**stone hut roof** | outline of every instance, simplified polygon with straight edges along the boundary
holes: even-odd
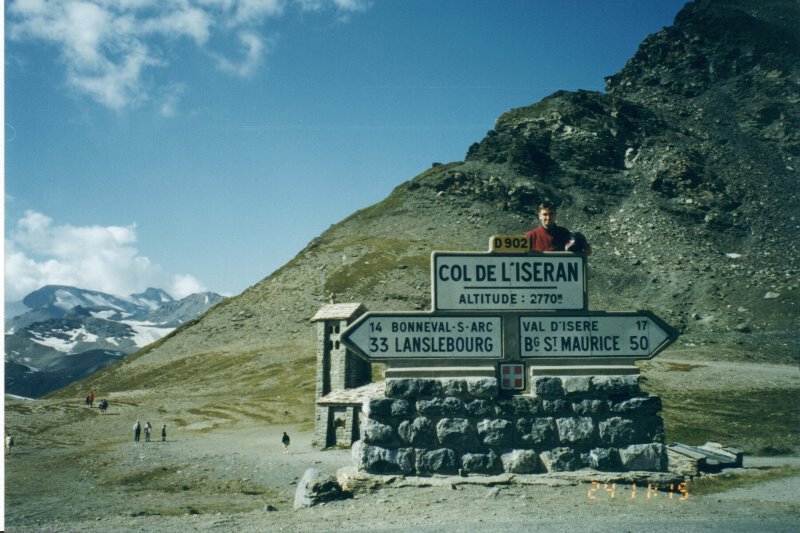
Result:
[[[318,400],[316,404],[323,405],[362,405],[367,399],[385,396],[385,381],[380,381],[354,388],[333,391]]]
[[[354,302],[356,303],[349,303],[329,304],[323,305],[311,319],[311,321],[334,320],[344,320],[352,318],[354,316],[362,314],[367,309],[360,303]]]

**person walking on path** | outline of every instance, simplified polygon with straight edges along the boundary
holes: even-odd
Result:
[[[166,425],[163,425],[161,429],[161,441],[164,442],[166,441],[166,434],[167,436],[166,429]]]
[[[290,438],[286,432],[283,432],[283,435],[281,441],[284,447],[284,454],[288,454],[289,452],[288,451],[290,443]]]
[[[134,430],[134,440],[137,445],[140,441],[141,427],[140,421],[138,419],[133,428]]]
[[[146,424],[145,429],[145,442],[150,442],[151,440],[152,426],[149,420]]]
[[[12,448],[14,444],[13,436],[10,434],[8,434],[5,440],[5,443],[6,453],[10,455]]]

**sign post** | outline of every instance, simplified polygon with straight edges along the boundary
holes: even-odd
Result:
[[[588,373],[638,373],[633,361],[653,358],[678,338],[675,330],[649,311],[618,313],[589,311],[586,275],[586,256],[567,252],[531,253],[525,237],[495,236],[490,239],[490,252],[433,252],[431,257],[432,275],[432,310],[427,313],[366,313],[343,332],[339,338],[355,353],[368,360],[387,363],[386,376],[494,375],[504,372],[511,391],[519,385],[518,372],[527,366],[536,372],[559,375]]]

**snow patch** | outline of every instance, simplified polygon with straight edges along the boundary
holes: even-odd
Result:
[[[40,333],[31,331],[31,335],[30,339],[35,343],[69,354],[76,345],[80,342],[85,342],[89,343],[98,341],[98,336],[87,331],[84,326],[71,330],[65,331],[58,337],[51,337],[45,336]]]
[[[109,310],[106,310],[102,311],[96,311],[90,312],[90,313],[92,317],[107,320],[112,316],[116,314],[116,311]]]
[[[104,297],[100,295],[89,294],[85,294],[85,298],[92,303],[99,307],[109,307],[113,309],[120,310],[124,309],[110,301]]]
[[[65,310],[69,310],[83,303],[80,298],[79,298],[70,292],[62,289],[55,290],[55,306]]]
[[[156,341],[165,336],[175,329],[162,327],[149,322],[125,321],[121,322],[130,326],[134,331],[132,338],[137,347],[141,348]]]

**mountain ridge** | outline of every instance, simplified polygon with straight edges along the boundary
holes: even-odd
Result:
[[[211,292],[198,293],[176,301],[162,289],[149,288],[143,292],[125,297],[64,285],[47,285],[27,295],[23,301],[28,310],[20,315],[6,320],[5,350],[6,390],[20,396],[39,396],[91,374],[117,361],[168,334],[181,324],[191,320],[222,300],[221,296]]]
[[[650,309],[683,333],[672,353],[777,362],[796,360],[794,333],[797,323],[798,257],[795,213],[799,212],[795,132],[800,130],[799,113],[781,102],[800,102],[800,70],[792,49],[780,61],[783,71],[772,75],[777,58],[752,55],[737,63],[743,41],[759,43],[774,36],[759,29],[782,16],[794,21],[800,14],[797,4],[773,0],[754,6],[736,0],[700,1],[687,4],[672,26],[648,37],[619,74],[607,78],[608,92],[559,91],[536,103],[504,113],[484,138],[467,149],[465,160],[435,165],[396,187],[386,199],[353,213],[311,241],[298,255],[268,277],[112,368],[81,383],[82,388],[134,390],[157,374],[160,394],[202,395],[217,401],[227,395],[269,397],[275,386],[269,375],[291,376],[297,402],[313,395],[315,332],[309,318],[328,301],[359,301],[372,311],[430,309],[430,253],[435,250],[486,250],[491,234],[522,234],[534,225],[536,204],[545,198],[558,204],[560,222],[587,235],[595,251],[589,261],[589,309],[615,311]],[[733,31],[700,35],[703,17],[763,21],[745,38]],[[73,386],[57,394],[74,395],[79,390]],[[776,105],[778,114],[761,112]]]

